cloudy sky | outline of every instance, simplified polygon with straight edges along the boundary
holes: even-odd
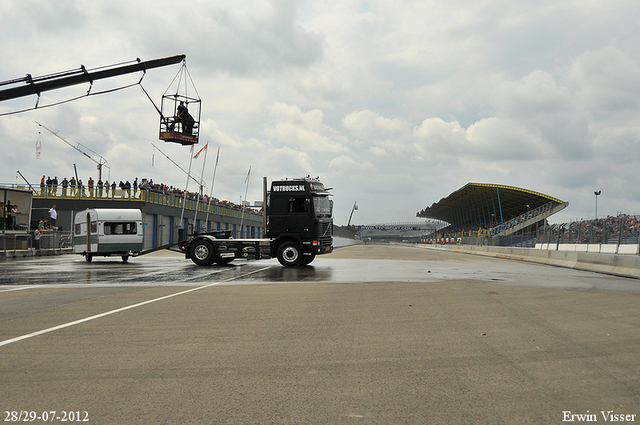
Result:
[[[221,2],[208,0],[187,2],[96,0],[76,1],[0,0],[1,81],[79,68],[81,64],[90,69],[140,58],[144,60],[187,54],[187,67],[202,101],[201,145],[210,142],[205,177],[210,187],[216,148],[221,149],[213,196],[237,202],[244,196],[247,170],[252,169],[247,199],[261,199],[261,178],[319,176],[326,186],[333,187],[336,224],[347,224],[353,203],[358,203],[354,224],[418,221],[414,214],[470,182],[511,185],[541,192],[569,202],[569,208],[551,219],[554,223],[595,216],[595,190],[603,190],[598,200],[598,215],[624,213],[640,214],[639,156],[640,126],[640,2],[633,0],[541,0],[534,2],[497,0],[387,1],[338,0]],[[18,114],[0,116],[0,183],[20,183],[16,169],[35,184],[43,174],[72,177],[75,162],[81,179],[97,178],[95,164],[36,125],[35,120],[57,130],[72,143],[82,143],[108,159],[111,180],[147,178],[183,189],[186,175],[153,148],[152,143],[185,168],[189,165],[189,148],[158,141],[159,115],[140,87]],[[148,71],[141,83],[157,104],[180,69],[180,64]],[[40,107],[87,93],[88,84],[42,93]],[[92,93],[137,82],[140,73],[94,82]],[[36,95],[0,103],[0,114],[35,106]],[[192,164],[198,175],[202,171],[202,156]],[[39,160],[36,156],[36,141],[43,143]]]

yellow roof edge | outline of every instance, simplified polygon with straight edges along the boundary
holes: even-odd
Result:
[[[470,182],[466,186],[490,187],[508,189],[520,192],[531,194],[545,198],[562,204],[567,203],[559,199],[542,193],[527,189],[511,186],[498,184],[480,183],[475,183]]]

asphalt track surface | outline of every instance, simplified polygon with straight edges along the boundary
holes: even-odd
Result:
[[[0,407],[3,421],[12,422],[12,413],[33,412],[34,423],[42,423],[45,411],[50,423],[79,418],[100,424],[558,424],[569,418],[603,419],[608,411],[640,423],[640,281],[523,262],[395,245],[361,245],[337,249],[333,254],[318,257],[311,267],[284,269],[275,260],[232,263],[228,266],[198,267],[178,254],[162,253],[129,259],[129,263],[99,258],[89,265],[78,255],[0,262]]]

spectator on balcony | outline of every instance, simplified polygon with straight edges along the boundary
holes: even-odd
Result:
[[[12,229],[14,229],[14,231],[17,227],[17,215],[21,213],[20,212],[18,209],[18,206],[14,204],[11,210],[12,216]]]
[[[133,196],[135,197],[137,193],[138,185],[138,179],[137,177],[134,179],[133,186],[134,191]]]
[[[67,189],[69,185],[69,182],[66,177],[62,180],[61,184],[62,186],[62,197],[64,198],[66,195]]]
[[[56,227],[57,213],[56,209],[56,205],[52,205],[54,206],[49,210],[48,214],[49,213],[50,220],[52,227]]]
[[[75,179],[75,177],[72,177],[69,183],[70,183],[70,196],[75,196],[76,194],[76,187],[77,183]]]
[[[7,202],[4,209],[6,213],[6,228],[10,230],[13,230],[14,226],[13,225],[13,216],[11,215],[14,207],[9,199]]]
[[[95,183],[91,176],[89,179],[87,183],[87,185],[89,189],[89,195],[92,199],[94,196],[94,183]]]

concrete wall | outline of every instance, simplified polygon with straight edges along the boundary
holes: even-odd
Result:
[[[596,272],[640,279],[640,255],[625,255],[587,252],[583,251],[553,250],[526,248],[494,247],[465,245],[419,245],[426,248],[447,250],[458,252],[539,263],[549,265]]]

